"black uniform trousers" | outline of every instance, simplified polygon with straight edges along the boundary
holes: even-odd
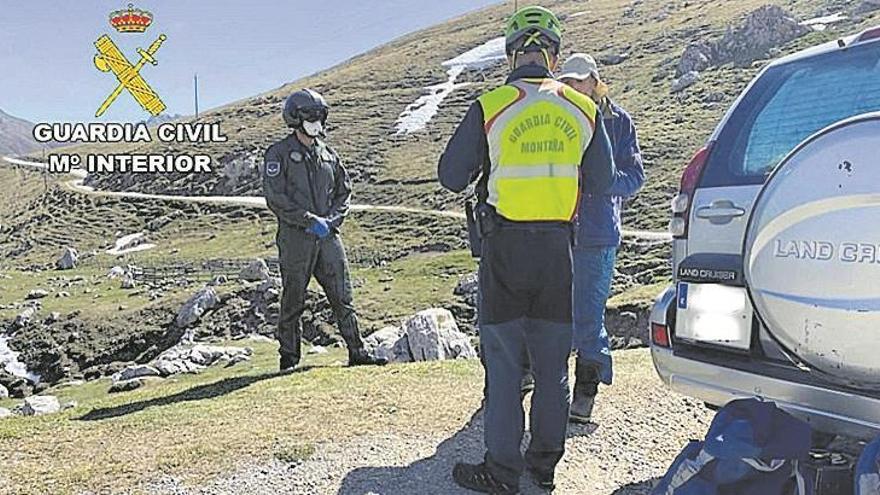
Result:
[[[364,345],[359,331],[357,317],[354,309],[348,262],[341,239],[335,232],[322,239],[301,229],[281,224],[276,235],[283,287],[280,312],[276,336],[280,344],[279,352],[298,361],[301,356],[302,322],[301,317],[304,310],[308,284],[313,274],[321,286],[330,304],[340,332],[348,347],[349,354],[360,351]]]
[[[480,268],[480,308],[479,319],[481,351],[486,371],[484,423],[484,438],[487,449],[486,462],[493,475],[516,486],[526,465],[543,472],[552,471],[563,455],[569,411],[568,361],[572,339],[572,231],[569,225],[559,224],[551,226],[507,223],[482,240]],[[535,380],[530,413],[530,442],[524,458],[520,449],[524,432],[524,413],[521,395],[521,381],[530,364]]]

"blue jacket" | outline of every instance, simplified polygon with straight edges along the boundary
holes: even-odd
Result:
[[[621,211],[623,200],[636,194],[644,185],[645,175],[636,130],[628,113],[609,99],[602,105],[604,125],[610,139],[617,171],[611,185],[604,194],[597,194],[585,189],[580,205],[578,220],[578,234],[577,243],[579,247],[618,247],[621,240]]]
[[[471,183],[478,179],[489,162],[488,143],[484,128],[484,119],[482,108],[478,101],[470,107],[461,123],[448,143],[438,165],[438,175],[441,185],[455,192],[461,192]],[[612,145],[604,128],[602,119],[597,119],[594,136],[582,159],[583,191],[604,191],[613,185],[612,182],[616,176],[612,154]],[[525,78],[552,78],[552,74],[545,68],[535,65],[527,65],[518,68],[512,72],[507,82]],[[485,191],[481,191],[481,199],[485,199]]]

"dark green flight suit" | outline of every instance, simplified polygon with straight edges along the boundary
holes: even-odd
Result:
[[[352,290],[347,259],[338,231],[348,212],[351,193],[351,181],[337,154],[327,145],[319,140],[310,148],[301,143],[294,133],[268,148],[265,154],[263,174],[264,193],[268,206],[277,216],[279,223],[276,241],[278,247],[283,288],[278,326],[276,336],[280,344],[279,353],[298,362],[301,356],[302,316],[305,306],[306,290],[312,275],[318,280],[330,303],[340,331],[348,347],[350,357],[364,348],[352,300]],[[311,225],[313,216],[324,217],[331,225],[331,233],[323,239],[306,231]]]

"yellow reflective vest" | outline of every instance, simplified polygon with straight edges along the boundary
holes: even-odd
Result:
[[[572,221],[576,213],[580,194],[580,167],[583,156],[593,137],[598,108],[590,98],[555,80],[542,78],[518,80],[482,95],[478,100],[483,110],[484,126],[489,147],[490,169],[488,180],[488,201],[502,217],[512,221]]]

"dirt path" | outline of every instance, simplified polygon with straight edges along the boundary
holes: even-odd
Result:
[[[192,203],[236,205],[259,208],[267,208],[264,197],[248,196],[189,196],[150,194],[146,193],[113,191],[101,191],[82,184],[86,174],[85,170],[75,169],[69,174],[76,178],[65,182],[64,186],[76,192],[98,196],[125,198],[152,199],[158,201],[180,201]],[[466,218],[463,213],[454,211],[423,209],[410,207],[366,204],[354,204],[350,207],[354,211],[370,211],[396,213],[408,213],[462,219]],[[651,241],[666,242],[671,240],[670,234],[663,232],[623,229],[622,234],[627,237]],[[4,163],[41,170],[46,170],[47,164],[4,157],[0,164]]]
[[[466,495],[470,493],[455,486],[449,474],[455,461],[479,462],[483,453],[482,414],[478,411],[464,424],[455,425],[427,436],[396,431],[376,436],[360,437],[348,442],[318,444],[314,453],[305,460],[292,463],[276,461],[242,463],[238,469],[203,486],[187,487],[172,478],[158,480],[145,488],[150,495],[303,494],[354,495],[402,495],[421,494]],[[615,385],[601,389],[595,412],[596,424],[570,427],[566,454],[557,471],[557,495],[646,495],[680,450],[692,438],[702,438],[713,415],[697,401],[669,392],[655,375],[648,349],[615,352]],[[542,494],[527,477],[520,483],[524,494]]]

